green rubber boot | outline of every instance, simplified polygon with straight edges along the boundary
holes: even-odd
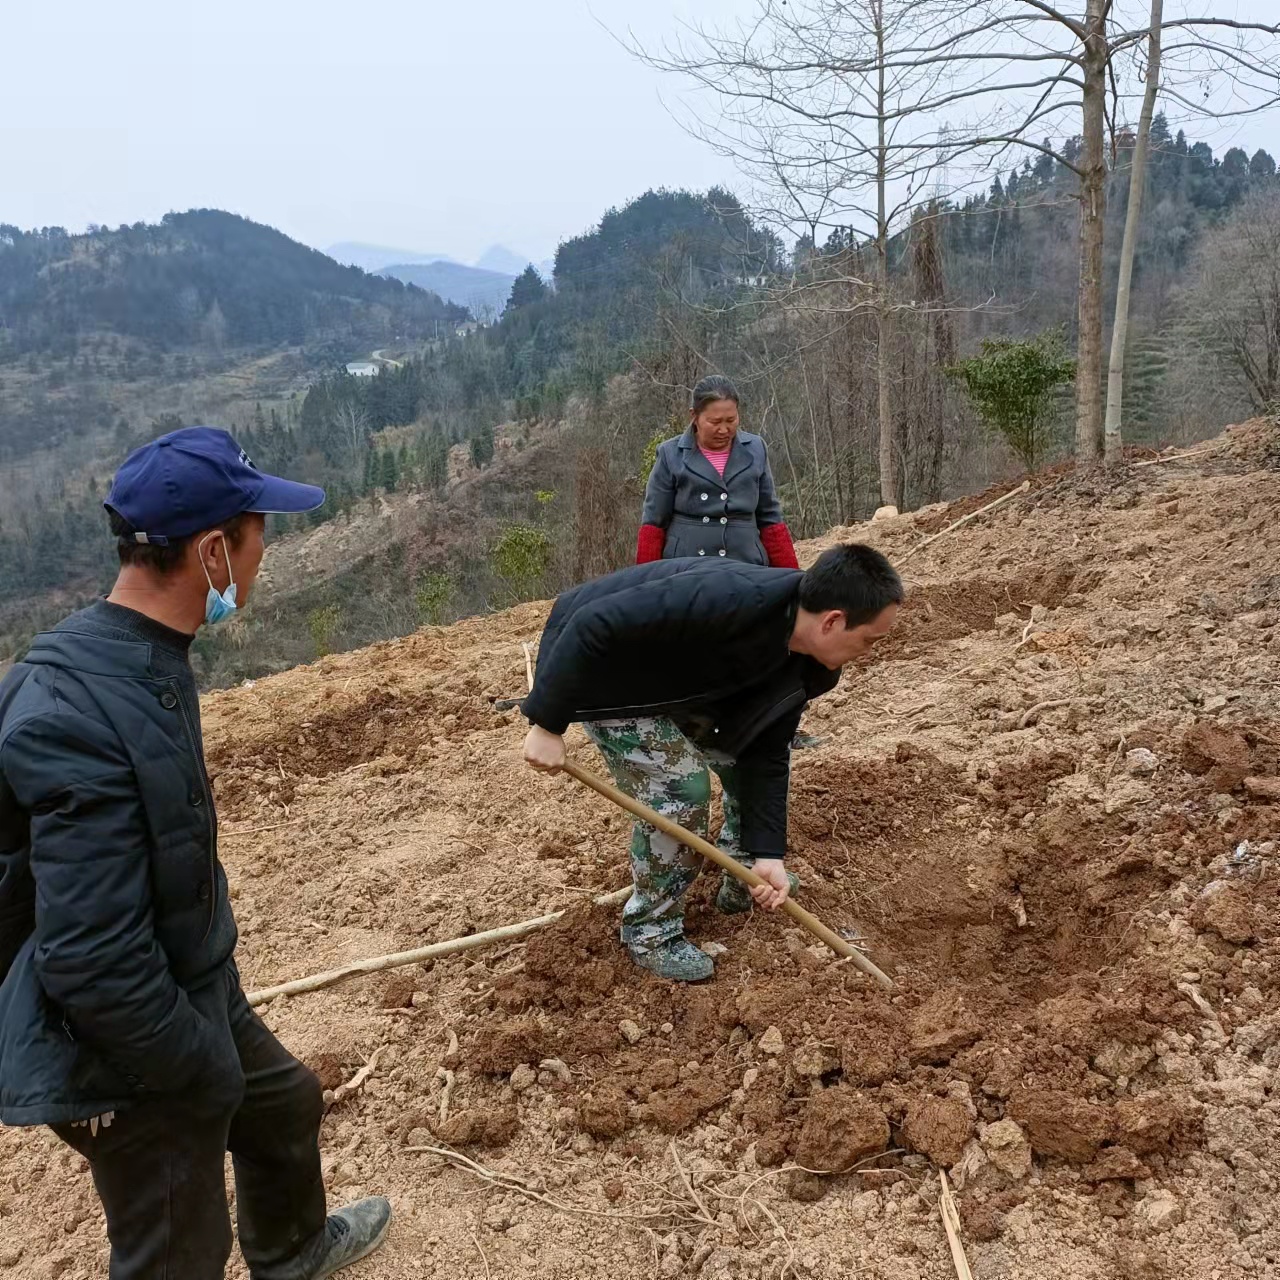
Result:
[[[726,873],[722,873],[721,883],[714,903],[721,913],[729,915],[745,913],[751,910],[754,904],[748,888],[744,883]],[[799,877],[793,873],[788,872],[789,895],[793,897],[797,895],[800,887]]]
[[[715,971],[712,959],[684,938],[675,938],[667,941],[648,951],[638,951],[628,947],[630,954],[635,963],[661,977],[682,982],[698,982],[710,978]]]

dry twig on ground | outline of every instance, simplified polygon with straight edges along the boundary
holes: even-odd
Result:
[[[339,1086],[326,1096],[326,1103],[329,1108],[336,1106],[346,1098],[360,1090],[376,1069],[379,1060],[383,1052],[383,1048],[379,1048],[372,1055],[366,1064],[347,1082]]]

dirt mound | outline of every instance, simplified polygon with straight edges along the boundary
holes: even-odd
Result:
[[[388,1250],[365,1268],[380,1280],[426,1275],[798,1277],[952,1275],[936,1205],[936,1165],[951,1170],[974,1273],[1027,1280],[1271,1274],[1280,1258],[1280,1234],[1268,1213],[1280,1143],[1273,1081],[1280,1062],[1280,875],[1280,688],[1274,676],[1280,621],[1280,475],[1261,464],[1270,428],[1249,425],[1198,457],[1105,475],[1040,476],[1031,494],[939,541],[909,562],[912,595],[894,639],[807,713],[820,747],[795,754],[789,856],[811,910],[867,947],[897,986],[883,993],[780,917],[719,915],[709,874],[690,891],[687,934],[717,957],[714,981],[684,988],[635,969],[617,944],[617,915],[588,900],[625,882],[629,821],[572,780],[537,778],[519,765],[520,719],[493,702],[524,690],[523,642],[536,642],[546,606],[534,604],[319,663],[207,699],[205,721],[247,987],[258,987],[346,962],[564,909],[559,922],[526,938],[269,1006],[264,1017],[335,1088],[381,1051],[369,1080],[328,1114],[321,1143],[332,1199],[389,1192],[400,1216]],[[10,1218],[0,1264],[19,1277],[102,1275],[102,1229],[78,1161],[41,1134],[0,1133]],[[898,555],[981,501],[846,531]],[[430,1153],[448,1145],[477,1163],[455,1170]],[[598,768],[577,730],[570,747]]]

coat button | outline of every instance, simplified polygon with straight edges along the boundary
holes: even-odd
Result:
[[[727,517],[722,516],[720,519],[720,523],[723,525],[727,525]]]
[[[728,501],[728,496],[727,492],[722,492],[720,496],[721,500]]]
[[[178,697],[171,691],[166,691],[161,694],[159,701],[162,707],[167,710],[172,710],[176,708],[178,704]]]
[[[705,524],[710,522],[710,517],[708,516],[704,516],[703,519],[703,523]]]
[[[700,494],[700,500],[704,501],[708,500],[709,495],[705,492]]]
[[[705,549],[700,548],[698,551],[698,556],[705,556],[706,552]]]
[[[191,805],[198,808],[203,806],[204,800],[204,796],[202,792],[197,790],[190,793],[190,801]]]
[[[210,900],[211,894],[211,886],[207,881],[200,884],[197,892],[198,900],[202,903],[206,903]]]
[[[722,548],[718,552],[719,556],[723,557],[727,555],[726,549]]]

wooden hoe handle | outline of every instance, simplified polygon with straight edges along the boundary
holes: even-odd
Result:
[[[567,760],[563,767],[565,772],[641,820],[664,832],[722,868],[726,872],[745,884],[754,887],[765,883],[755,872],[747,868],[715,846],[623,792],[615,786]],[[781,909],[810,933],[842,957],[849,959],[859,970],[876,980],[881,986],[892,989],[894,985],[891,979],[860,951],[824,924],[810,912],[788,896]]]

